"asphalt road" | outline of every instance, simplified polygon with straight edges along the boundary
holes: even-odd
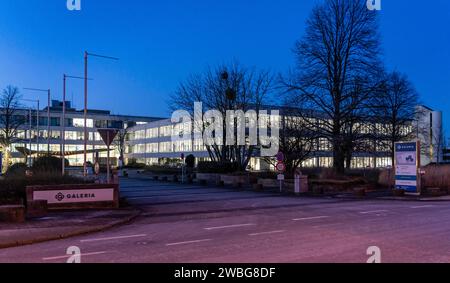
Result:
[[[281,196],[274,193],[240,192],[229,188],[203,187],[192,185],[179,185],[132,179],[122,180],[121,189],[122,195],[127,197],[129,202],[143,210],[143,215],[130,224],[99,233],[27,246],[0,250],[0,262],[17,262],[62,263],[68,261],[67,249],[73,245],[81,249],[81,261],[85,263],[161,263],[307,263],[312,262],[329,263],[339,262],[364,263],[368,261],[367,249],[372,246],[380,247],[382,262],[450,262],[450,202],[414,202],[367,200],[363,201]]]

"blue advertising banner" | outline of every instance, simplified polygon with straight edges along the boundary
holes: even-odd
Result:
[[[409,193],[419,193],[418,186],[419,146],[417,142],[411,142],[407,143],[396,143],[395,146],[395,179],[396,189],[400,190],[404,190]]]

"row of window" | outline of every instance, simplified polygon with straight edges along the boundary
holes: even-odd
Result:
[[[77,151],[82,152],[84,149],[84,145],[65,145],[65,152],[75,152]],[[44,143],[45,144],[39,144],[39,149],[37,145],[38,144],[31,144],[31,150],[34,151],[39,151],[44,152],[48,150],[48,145]],[[23,147],[27,148],[30,146],[27,144],[17,143],[13,143],[11,147],[12,153],[18,153],[17,147]],[[50,144],[50,151],[55,152],[60,152],[61,150],[61,145],[57,144]],[[96,146],[88,145],[86,150],[99,149],[106,149],[106,146],[102,145],[103,146]],[[118,156],[118,151],[112,147],[115,150],[112,150],[110,156],[114,157]],[[106,157],[107,153],[105,152],[101,152],[99,157]]]
[[[82,131],[65,131],[65,140],[84,140],[84,132]],[[24,131],[22,130],[17,132],[17,138],[22,139],[29,139],[30,135],[30,131]],[[100,134],[96,132],[89,132],[89,140],[92,141],[100,141],[102,140]],[[61,131],[51,131],[50,134],[50,138],[53,139],[61,139]],[[40,130],[39,133],[39,138],[46,139],[48,138],[47,130]],[[37,131],[33,130],[31,132],[31,139],[37,139],[38,136]]]
[[[138,144],[128,147],[127,152],[128,153],[144,154],[145,153],[163,153],[184,152],[193,152],[191,151],[199,152],[206,151],[206,147],[204,145],[202,140],[197,140],[192,143],[192,141],[186,140],[187,141],[165,142],[158,143]]]
[[[99,120],[87,119],[86,124],[88,128],[104,128],[112,128],[123,129],[125,124],[121,121],[105,120]],[[65,126],[70,127],[83,128],[85,124],[84,122],[84,118],[65,118]],[[62,126],[61,123],[61,118],[57,117],[50,117],[50,126],[54,127],[58,127]],[[48,120],[47,116],[39,116],[39,126],[48,126]],[[25,126],[30,123],[29,116],[25,117],[21,116],[21,122]],[[37,118],[34,114],[31,118],[31,125],[37,125]]]
[[[375,168],[384,168],[392,165],[391,159],[387,157],[385,158],[358,157],[352,158],[351,167],[354,168],[369,168],[367,167]],[[307,160],[302,163],[302,168],[314,168],[318,166],[328,168],[332,167],[333,163],[333,158],[325,157],[318,158],[312,158]],[[274,166],[269,166],[266,162],[258,158],[251,158],[250,165],[253,170],[261,170],[270,169],[275,170]],[[161,164],[161,160],[157,158],[140,158],[136,160],[136,162],[151,165]],[[198,158],[198,161],[208,161],[210,158]]]
[[[181,136],[186,133],[192,132],[193,127],[192,123],[180,123],[180,124],[164,126],[136,131],[130,134],[130,140],[136,140],[149,139],[161,137]],[[382,135],[386,135],[393,130],[388,125],[378,124],[364,123],[366,124],[359,123],[355,123],[354,130],[364,134],[368,134],[373,132],[375,130],[378,134]],[[410,125],[405,125],[400,127],[399,131],[401,135],[405,135],[409,134],[413,131],[413,127]],[[286,123],[287,127],[293,124],[301,123],[302,118],[296,117],[286,117]],[[319,150],[329,150],[331,147],[327,141],[325,143],[325,139],[321,139],[319,142]],[[310,118],[307,124],[315,123],[319,127],[325,123],[325,121]]]

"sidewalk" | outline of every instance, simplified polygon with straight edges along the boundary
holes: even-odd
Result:
[[[353,192],[343,193],[339,193],[320,195],[312,193],[301,194],[305,197],[316,198],[332,198],[350,200],[383,200],[402,201],[406,201],[439,202],[450,201],[450,195],[441,196],[437,197],[427,196],[393,196],[391,190],[383,190],[379,191],[368,192],[366,196],[362,197],[356,196]],[[138,174],[136,171],[131,173],[129,179],[148,180],[153,180],[152,176],[144,174]],[[279,188],[272,187],[274,188],[265,188],[263,193],[268,193],[279,194]],[[249,186],[245,186],[239,190],[242,191],[255,191]],[[293,192],[284,192],[280,195],[293,196]],[[156,181],[159,183],[163,183],[174,184],[173,182],[166,182]],[[190,185],[195,186],[204,187],[197,183],[196,183]],[[230,186],[223,187],[224,188],[228,188],[232,190],[236,189]],[[213,187],[217,186],[211,185]]]
[[[116,210],[98,211],[55,212],[49,213],[49,217],[28,220],[26,223],[18,224],[0,223],[0,249],[5,248],[31,244],[48,241],[66,238],[95,232],[99,232],[131,221],[141,213],[137,209],[130,208]]]
[[[379,191],[377,192],[370,192],[364,197],[359,197],[351,193],[344,193],[332,195],[333,198],[346,199],[358,199],[362,200],[366,199],[401,201],[416,201],[427,202],[450,201],[450,195],[438,196],[435,197],[431,196],[414,196],[410,195],[400,196],[393,196],[390,191]]]

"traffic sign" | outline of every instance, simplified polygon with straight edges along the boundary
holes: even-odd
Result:
[[[100,135],[106,146],[110,146],[114,140],[117,134],[118,134],[118,130],[116,129],[98,129],[98,131]]]
[[[285,157],[283,152],[281,151],[279,151],[277,155],[277,161],[280,162],[284,162]]]
[[[111,180],[110,171],[110,146],[119,132],[119,130],[117,129],[110,129],[106,128],[108,129],[98,129],[98,131],[104,142],[107,147],[107,181],[109,184]]]
[[[284,163],[282,162],[278,162],[280,163],[277,163],[276,167],[277,171],[282,172],[284,172],[286,169],[286,167]]]

